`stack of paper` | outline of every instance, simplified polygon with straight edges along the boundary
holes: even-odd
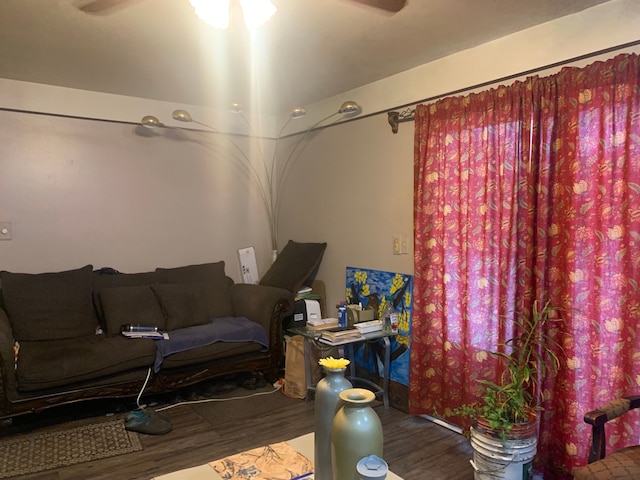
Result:
[[[356,327],[334,327],[322,331],[321,334],[320,341],[333,345],[335,345],[352,342],[356,340],[363,339],[361,332]]]
[[[366,333],[378,331],[381,331],[383,327],[381,320],[371,320],[373,321],[360,322],[355,324],[355,327],[362,333]]]
[[[338,327],[338,319],[334,318],[326,318],[322,319],[308,319],[307,324],[307,328],[314,330],[324,330],[332,328]]]

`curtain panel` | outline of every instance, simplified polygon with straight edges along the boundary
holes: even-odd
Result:
[[[415,276],[409,401],[412,414],[446,415],[460,405],[479,399],[479,379],[497,381],[502,373],[488,351],[499,351],[503,342],[514,335],[510,321],[517,312],[530,310],[533,300],[548,301],[563,308],[563,321],[549,333],[563,346],[561,371],[542,380],[540,393],[545,411],[540,416],[540,438],[536,463],[546,478],[569,478],[572,468],[586,463],[591,432],[582,419],[585,412],[620,395],[640,393],[640,204],[640,67],[637,55],[623,55],[582,68],[568,68],[546,78],[533,77],[521,82],[462,97],[451,97],[416,107],[414,181]],[[639,442],[640,420],[637,416],[614,424],[608,451]]]

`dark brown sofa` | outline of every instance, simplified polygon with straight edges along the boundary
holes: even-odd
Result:
[[[144,394],[169,391],[214,377],[234,373],[260,371],[272,379],[284,362],[282,320],[292,309],[293,296],[290,290],[268,285],[235,284],[224,272],[224,262],[173,268],[159,268],[152,272],[126,274],[107,269],[95,271],[91,265],[63,272],[35,274],[0,272],[0,418],[7,418],[57,405],[91,399],[138,396],[149,374]],[[156,340],[125,338],[120,332],[120,325],[131,323],[150,323],[169,333],[210,327],[222,318],[233,327],[233,319],[242,318],[253,326],[261,325],[268,340],[268,348],[253,339],[236,338],[232,341],[216,341],[175,352],[163,358],[157,372],[152,368],[157,359]]]

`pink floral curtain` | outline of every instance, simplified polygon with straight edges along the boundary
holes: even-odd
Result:
[[[570,478],[571,468],[586,463],[591,431],[582,419],[585,412],[618,396],[640,393],[640,150],[640,65],[637,55],[621,55],[606,62],[598,62],[584,68],[565,68],[557,75],[529,80],[463,97],[451,97],[416,109],[414,197],[415,267],[409,406],[413,414],[443,414],[478,397],[477,379],[497,379],[496,365],[486,352],[498,349],[498,345],[513,334],[499,319],[513,317],[515,311],[526,310],[536,298],[564,307],[563,324],[551,333],[563,346],[564,366],[558,374],[544,379],[541,393],[545,410],[541,417],[537,464],[547,478]],[[608,450],[639,443],[640,418],[632,416],[613,425]]]

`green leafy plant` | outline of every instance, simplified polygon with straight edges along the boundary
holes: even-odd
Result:
[[[498,431],[504,440],[508,432],[517,424],[529,423],[534,419],[537,411],[541,410],[541,395],[538,382],[548,374],[557,372],[560,366],[560,360],[556,353],[562,350],[561,346],[548,332],[548,326],[553,322],[561,321],[558,310],[548,302],[541,306],[535,301],[530,312],[517,314],[514,322],[517,335],[504,343],[505,351],[488,352],[504,362],[505,371],[499,383],[486,380],[478,380],[484,390],[480,401],[464,405],[453,411],[451,415],[465,416],[475,419],[484,419],[491,429]]]

